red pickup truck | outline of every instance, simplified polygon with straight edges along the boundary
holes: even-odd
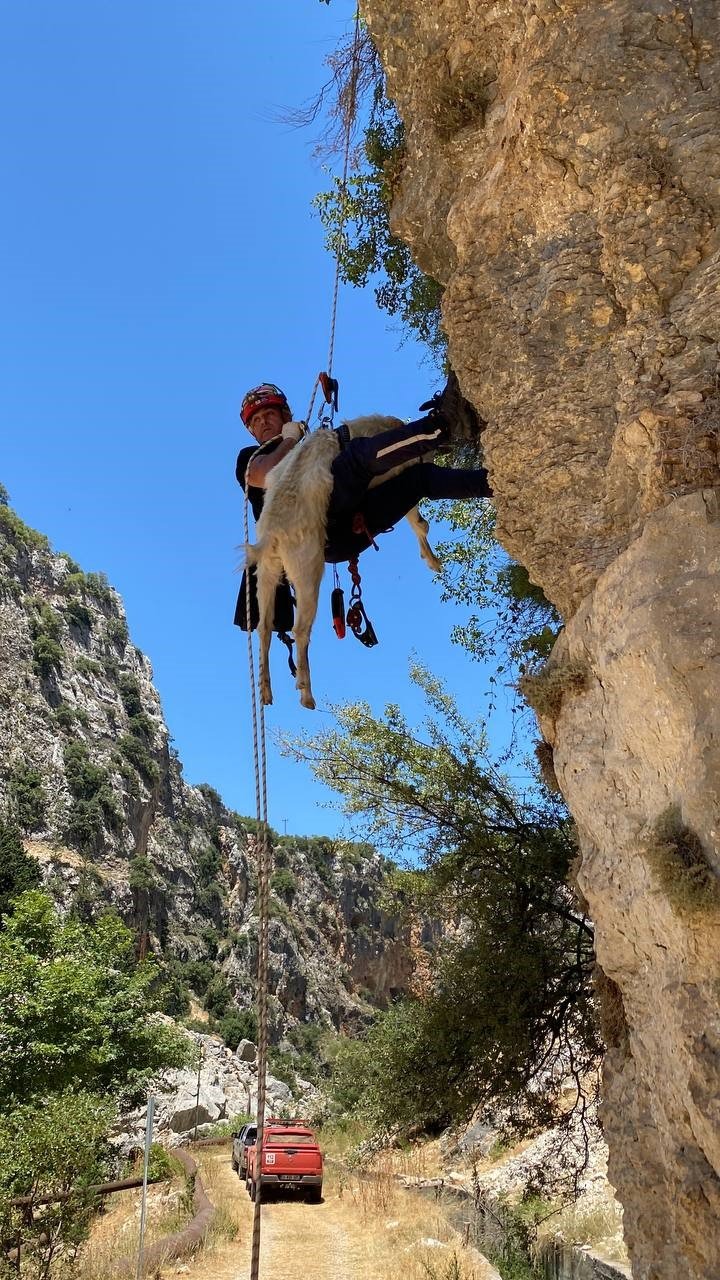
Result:
[[[289,1190],[305,1192],[307,1200],[318,1203],[322,1200],[323,1166],[323,1157],[316,1138],[312,1130],[302,1123],[271,1121],[265,1124],[260,1177],[262,1199],[266,1200],[270,1191]],[[255,1200],[258,1147],[254,1145],[248,1148],[246,1186],[251,1197]]]

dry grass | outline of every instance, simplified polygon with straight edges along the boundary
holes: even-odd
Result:
[[[108,1199],[106,1211],[100,1213],[94,1222],[90,1237],[77,1259],[74,1274],[76,1280],[116,1280],[119,1262],[126,1258],[133,1259],[137,1257],[140,1220],[140,1191],[122,1192]],[[178,1178],[171,1184],[163,1183],[148,1188],[147,1218],[145,1240],[146,1247],[179,1230],[192,1216],[192,1209],[187,1196],[185,1181]]]
[[[565,663],[552,666],[547,665],[537,672],[524,674],[518,682],[518,688],[524,698],[539,716],[547,716],[554,720],[559,714],[563,699],[568,695],[579,694],[587,688],[590,674],[587,663],[577,660],[572,660]]]
[[[541,776],[548,790],[557,794],[562,794],[554,765],[554,754],[552,746],[543,739],[536,743],[534,750]]]
[[[716,911],[720,908],[720,882],[709,863],[700,839],[690,828],[683,824],[679,810],[674,806],[665,811],[656,824],[653,834],[646,844],[643,851],[651,870],[673,909],[679,915]]]
[[[439,85],[432,107],[433,123],[438,134],[443,140],[448,140],[463,129],[471,125],[484,125],[486,111],[492,100],[491,77],[485,72],[470,72],[462,75],[457,74]]]
[[[565,1209],[542,1225],[539,1234],[539,1242],[548,1237],[558,1235],[569,1244],[590,1246],[604,1257],[607,1261],[627,1264],[628,1256],[623,1241],[623,1221],[622,1208],[614,1197],[611,1188],[607,1187],[604,1197],[588,1203],[581,1201]]]

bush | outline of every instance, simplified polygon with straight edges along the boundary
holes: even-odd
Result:
[[[142,713],[142,703],[140,687],[136,677],[128,673],[123,673],[118,679],[118,688],[125,711],[131,717]]]
[[[51,545],[46,536],[26,525],[14,511],[6,503],[0,503],[0,533],[4,533],[15,545],[21,545],[32,551],[39,550],[47,552],[51,552]]]
[[[257,1015],[254,1009],[248,1009],[239,1010],[233,1009],[222,1016],[218,1022],[218,1030],[228,1048],[234,1051],[242,1039],[257,1043],[258,1032]]]
[[[123,652],[129,640],[128,628],[124,619],[120,617],[110,617],[107,622],[106,631],[107,638]]]
[[[33,642],[33,669],[40,678],[48,678],[56,669],[61,671],[63,653],[61,647],[57,641],[46,634],[41,632]]]
[[[55,722],[60,729],[67,730],[71,730],[75,724],[76,714],[72,707],[67,702],[61,702],[55,709],[54,714]]]
[[[26,833],[41,829],[45,824],[46,804],[41,775],[38,770],[23,762],[14,767],[9,782],[9,792],[11,805],[18,827]]]
[[[78,739],[67,744],[64,749],[64,759],[67,784],[73,798],[67,821],[66,836],[68,843],[81,849],[94,850],[101,847],[105,825],[115,832],[120,829],[122,819],[116,805],[107,770],[92,763],[86,745]]]
[[[183,965],[182,972],[184,978],[196,995],[204,997],[215,971],[212,964],[206,960],[193,960],[187,962]]]
[[[118,743],[118,750],[143,778],[148,785],[152,786],[159,780],[159,769],[157,763],[150,754],[144,742],[139,738],[130,733],[122,736]]]
[[[294,897],[297,889],[297,883],[295,877],[291,871],[287,868],[282,867],[275,871],[271,878],[271,889],[278,897],[290,903]]]
[[[215,974],[208,983],[204,998],[204,1006],[209,1013],[218,1018],[222,1017],[227,1012],[232,1000],[232,996],[225,978],[220,974]]]
[[[135,891],[148,892],[155,887],[156,881],[154,869],[149,859],[145,856],[137,855],[129,863],[129,887]]]
[[[208,886],[214,882],[221,868],[221,857],[217,848],[211,845],[202,850],[196,857],[196,870],[197,880],[200,885]]]
[[[519,680],[518,687],[524,698],[539,716],[547,716],[554,719],[558,716],[564,696],[578,694],[587,689],[590,673],[586,662],[575,660],[569,660],[564,663],[555,665],[546,664],[541,670],[535,673],[525,673]]]
[[[69,601],[65,609],[65,615],[70,622],[81,628],[92,629],[93,623],[92,615],[86,605],[73,596]]]
[[[671,806],[657,821],[653,835],[647,842],[644,850],[648,863],[674,911],[679,915],[701,912],[716,912],[720,907],[720,881],[709,862],[701,841],[695,832],[683,823],[678,806]]]

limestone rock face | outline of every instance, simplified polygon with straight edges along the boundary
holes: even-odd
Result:
[[[580,663],[587,677],[542,724],[582,840],[579,883],[597,927],[599,963],[615,985],[617,1041],[608,1052],[604,1122],[610,1140],[611,1178],[620,1192],[635,1276],[644,1280],[712,1280],[720,1274],[720,1179],[718,917],[711,901],[689,907],[672,878],[672,859],[699,855],[719,874],[718,754],[720,548],[717,523],[720,306],[720,12],[714,0],[448,0],[431,5],[424,0],[364,0],[362,7],[406,128],[406,155],[392,220],[423,268],[446,287],[443,308],[451,359],[464,391],[489,423],[483,440],[496,498],[499,538],[564,614],[568,625],[550,664]],[[673,816],[674,839],[658,834]]]

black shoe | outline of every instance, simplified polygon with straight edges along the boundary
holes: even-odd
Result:
[[[431,417],[437,416],[442,418],[449,437],[469,439],[477,439],[486,424],[479,416],[470,402],[462,396],[456,374],[451,369],[444,389],[420,406],[421,410],[428,410]]]

